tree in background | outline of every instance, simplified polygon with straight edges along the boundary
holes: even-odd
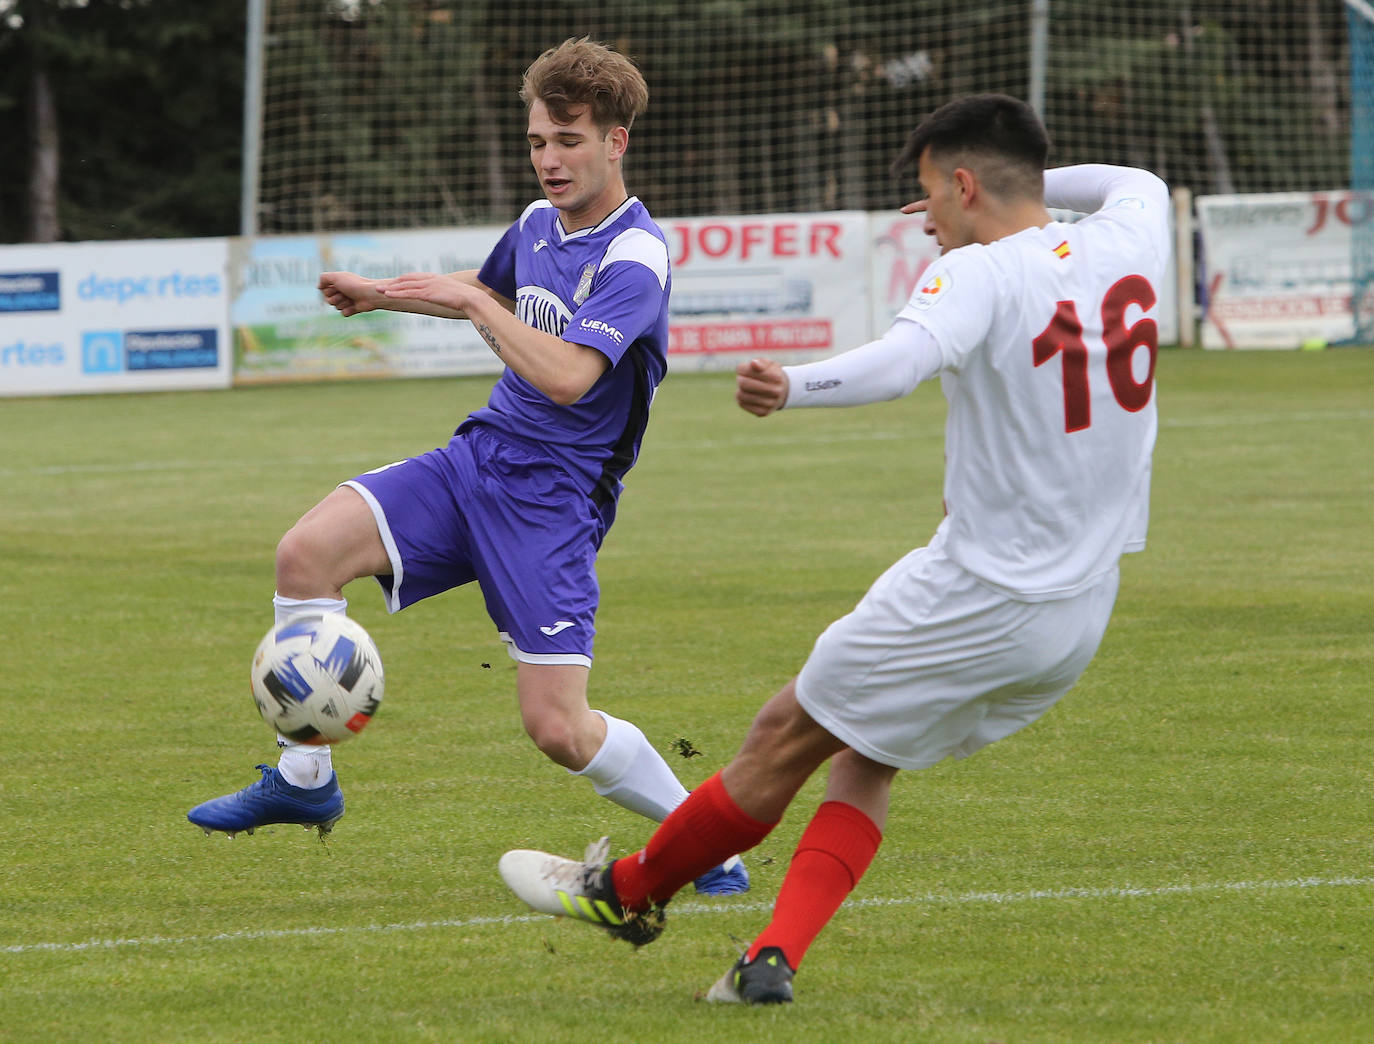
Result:
[[[591,34],[634,56],[650,81],[651,97],[627,175],[658,216],[894,208],[913,188],[892,183],[887,164],[918,117],[960,93],[996,89],[1024,97],[1029,77],[1030,0],[927,0],[607,0],[574,6],[539,0],[271,0],[267,27],[259,228],[280,233],[507,223],[537,191],[523,144],[519,75],[540,49],[571,35]],[[0,242],[232,235],[239,230],[245,3],[218,0],[0,0]],[[1350,166],[1346,28],[1340,5],[1288,0],[1170,0],[1103,6],[1099,0],[1051,0],[1045,108],[1057,164],[1094,160],[1145,166],[1194,193],[1314,190],[1348,185]]]
[[[7,242],[226,235],[237,232],[240,184],[245,20],[243,4],[181,0],[0,0],[0,142],[0,239]]]

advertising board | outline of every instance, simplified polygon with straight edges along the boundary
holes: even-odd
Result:
[[[227,387],[230,381],[231,356],[226,328],[225,239],[20,245],[0,251],[0,395],[60,394]]]
[[[1374,198],[1343,191],[1198,197],[1196,203],[1204,257],[1204,292],[1202,296],[1202,345],[1207,348],[1293,348],[1342,340],[1353,336],[1354,323],[1351,311],[1352,228],[1374,221]]]

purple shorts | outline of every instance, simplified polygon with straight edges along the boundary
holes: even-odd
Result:
[[[514,660],[531,663],[590,665],[599,592],[594,562],[605,528],[588,495],[579,488],[570,474],[539,448],[481,428],[470,428],[439,449],[374,470],[342,484],[356,490],[370,506],[392,565],[392,575],[379,577],[391,612],[476,579],[490,615]]]

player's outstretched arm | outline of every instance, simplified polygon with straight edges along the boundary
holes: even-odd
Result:
[[[789,387],[788,377],[779,364],[770,359],[756,358],[739,364],[736,371],[737,377],[736,400],[741,408],[759,417],[763,417],[781,408],[787,400]]]
[[[346,316],[350,316],[385,306],[384,300],[377,289],[378,281],[365,278],[350,272],[324,272],[320,277],[317,285],[327,303]]]
[[[428,313],[469,319],[497,356],[512,370],[553,401],[567,406],[580,400],[611,364],[608,357],[595,349],[564,340],[528,325],[514,315],[514,303],[477,281],[445,276],[416,274],[392,278],[380,289],[392,306],[424,305]]]
[[[469,317],[456,303],[464,297],[459,287],[471,287],[481,291],[513,313],[514,304],[481,284],[476,270],[444,274],[412,273],[390,279],[370,279],[348,272],[326,272],[320,277],[319,288],[328,303],[347,316],[378,309],[426,314],[444,318],[463,319]],[[405,293],[396,294],[398,287]]]
[[[921,324],[899,316],[881,338],[829,358],[815,362],[779,368],[782,380],[781,399],[773,409],[827,406],[853,406],[895,399],[910,393],[920,383],[938,374],[943,366],[943,354],[933,335]],[[740,399],[740,405],[759,413]],[[770,360],[760,360],[774,367]]]
[[[474,299],[473,290],[478,291],[481,297],[490,298],[509,312],[514,313],[515,304],[481,283],[475,270],[447,274],[409,273],[379,282],[378,289],[386,303],[380,306],[400,311],[410,311],[447,318],[473,319],[469,306]]]

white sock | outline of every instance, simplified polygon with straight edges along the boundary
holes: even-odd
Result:
[[[274,593],[273,600],[275,625],[279,626],[286,621],[296,616],[308,613],[319,613],[346,612],[348,602],[344,599],[321,598],[305,599],[297,599],[287,598]]]
[[[277,770],[290,785],[305,789],[316,789],[327,785],[333,776],[331,749],[329,745],[309,745],[293,743],[278,735],[278,743],[281,751]]]
[[[333,776],[331,746],[297,744],[278,734],[278,744],[281,749],[278,770],[289,784],[306,789],[315,789],[327,785]],[[273,600],[275,624],[279,626],[291,618],[309,612],[346,612],[347,600],[326,598],[306,599],[293,599],[274,594]]]
[[[650,744],[640,729],[631,723],[594,710],[606,722],[607,732],[602,746],[582,770],[569,772],[589,778],[598,794],[659,823],[687,797],[687,792],[664,760]]]

